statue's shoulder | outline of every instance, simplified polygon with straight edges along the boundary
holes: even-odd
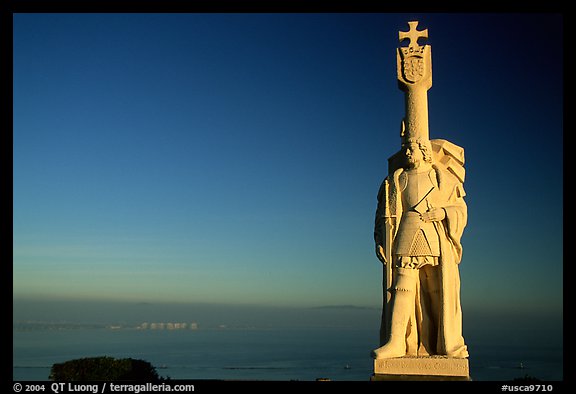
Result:
[[[398,190],[403,190],[406,188],[408,181],[406,171],[402,168],[398,168],[393,172],[391,182],[395,188],[400,189]]]
[[[378,194],[378,199],[383,198],[385,194],[389,196],[396,193],[398,189],[402,190],[406,187],[407,181],[405,178],[405,172],[403,168],[396,169],[385,178],[381,184]]]
[[[464,190],[463,182],[455,174],[444,167],[434,164],[433,167],[436,182],[441,192],[447,200],[459,199],[464,197],[466,194]]]

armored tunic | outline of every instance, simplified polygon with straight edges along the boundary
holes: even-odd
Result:
[[[434,169],[427,169],[423,171],[404,171],[399,178],[399,189],[402,206],[402,214],[395,240],[396,266],[404,268],[420,268],[425,265],[438,265],[438,257],[440,253],[439,235],[433,223],[423,221],[420,215],[434,206],[435,197],[438,192],[438,184]]]

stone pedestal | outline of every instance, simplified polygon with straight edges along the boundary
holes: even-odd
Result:
[[[380,359],[374,361],[374,374],[370,379],[374,381],[383,380],[470,380],[468,359],[460,358],[450,358],[443,356],[436,356],[422,357],[407,356],[398,358]]]

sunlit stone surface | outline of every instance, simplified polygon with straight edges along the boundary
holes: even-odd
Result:
[[[462,256],[461,237],[467,222],[467,208],[464,198],[464,149],[450,142],[440,139],[429,140],[427,92],[432,87],[431,46],[418,44],[418,40],[428,38],[428,30],[417,30],[418,22],[409,22],[409,32],[399,32],[400,43],[408,39],[408,45],[397,49],[397,73],[399,88],[405,92],[405,116],[401,124],[401,150],[388,159],[388,173],[379,190],[374,233],[377,256],[384,266],[382,323],[380,333],[380,347],[373,351],[376,375],[468,376],[468,352],[462,333],[459,266]]]

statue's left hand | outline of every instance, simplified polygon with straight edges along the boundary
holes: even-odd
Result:
[[[425,212],[421,215],[422,220],[426,222],[430,222],[439,221],[443,220],[446,216],[446,211],[442,208],[434,207]]]

